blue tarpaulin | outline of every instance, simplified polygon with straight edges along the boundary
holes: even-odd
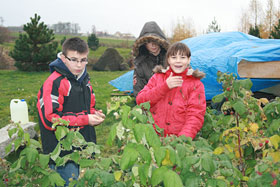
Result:
[[[206,99],[211,100],[213,96],[222,93],[222,86],[217,81],[217,71],[232,73],[236,74],[239,80],[238,71],[238,63],[242,60],[258,63],[259,62],[276,61],[280,61],[280,39],[262,39],[240,32],[221,32],[219,33],[212,33],[186,39],[181,41],[189,46],[192,54],[191,57],[191,65],[193,69],[198,69],[206,73],[206,77],[202,81],[205,87]],[[129,71],[118,78],[109,82],[112,85],[122,91],[126,91],[130,90],[132,92],[133,88],[132,84],[133,75],[133,71]],[[270,79],[252,78],[253,85],[252,90],[253,92],[276,85],[280,83],[280,79]]]

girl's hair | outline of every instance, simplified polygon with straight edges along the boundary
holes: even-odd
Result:
[[[179,42],[177,42],[173,44],[168,48],[166,55],[166,62],[168,62],[168,58],[171,56],[177,55],[178,51],[180,55],[183,55],[188,57],[189,59],[191,56],[191,52],[188,46],[183,43]]]
[[[65,40],[62,46],[62,53],[65,55],[67,55],[67,52],[70,51],[76,51],[81,54],[86,53],[89,51],[87,43],[83,40],[77,37],[72,37],[74,38],[70,38],[66,40]]]

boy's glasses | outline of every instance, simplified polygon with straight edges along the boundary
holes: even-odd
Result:
[[[76,58],[70,58],[65,55],[64,55],[66,59],[67,59],[72,62],[78,64],[80,61],[80,63],[84,63],[88,62],[88,59],[86,58],[82,58],[84,59],[79,60]]]

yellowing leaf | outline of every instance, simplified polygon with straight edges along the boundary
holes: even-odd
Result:
[[[223,176],[218,176],[215,178],[223,180],[226,178]]]
[[[240,148],[241,152],[241,155],[240,154],[239,150],[240,149],[236,148],[234,150],[236,158],[240,158],[241,157],[239,156],[243,155],[243,150],[244,149]]]
[[[263,151],[263,158],[265,158],[269,152],[269,151],[270,150],[266,149],[264,150]]]
[[[120,179],[122,175],[122,171],[116,171],[115,170],[114,175],[116,181],[120,181]]]
[[[261,117],[263,121],[267,120],[267,118],[264,113],[261,113]]]
[[[259,127],[257,123],[251,123],[249,124],[250,128],[250,129],[253,133],[254,134],[257,132]]]
[[[248,128],[246,127],[242,130],[244,130],[244,132],[248,132]]]
[[[265,104],[269,103],[268,99],[266,98],[261,98],[259,99],[260,103],[261,103],[265,105]]]
[[[277,135],[275,135],[269,138],[270,140],[270,141],[275,148],[276,149],[278,149],[278,145],[280,141],[280,137]]]
[[[233,152],[233,148],[228,144],[225,145],[225,146],[228,150],[229,152]]]
[[[243,175],[242,180],[247,181],[249,180],[249,177],[245,176],[244,177]]]
[[[166,153],[164,160],[162,161],[162,165],[165,166],[173,166],[173,164],[170,159],[170,154],[168,149],[167,148]]]
[[[217,147],[214,151],[213,153],[216,155],[220,155],[222,152],[223,154],[224,148],[222,147]]]
[[[269,154],[273,159],[273,160],[275,163],[280,161],[280,152],[272,152],[274,153],[269,153]]]

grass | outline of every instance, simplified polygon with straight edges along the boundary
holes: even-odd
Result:
[[[10,101],[13,99],[24,99],[28,102],[29,112],[29,120],[38,123],[37,110],[35,107],[36,98],[38,91],[42,85],[45,80],[50,74],[49,72],[27,72],[7,70],[0,70],[0,77],[1,75],[0,84],[0,129],[10,123]],[[109,72],[97,71],[88,71],[91,78],[91,83],[93,87],[96,97],[96,109],[102,109],[105,114],[106,112],[106,102],[110,101],[112,91],[116,89],[107,82],[114,79],[127,72],[122,71]],[[101,125],[96,127],[97,135],[97,140],[98,144],[104,145],[107,138],[110,128],[114,121],[113,116],[109,114]]]

